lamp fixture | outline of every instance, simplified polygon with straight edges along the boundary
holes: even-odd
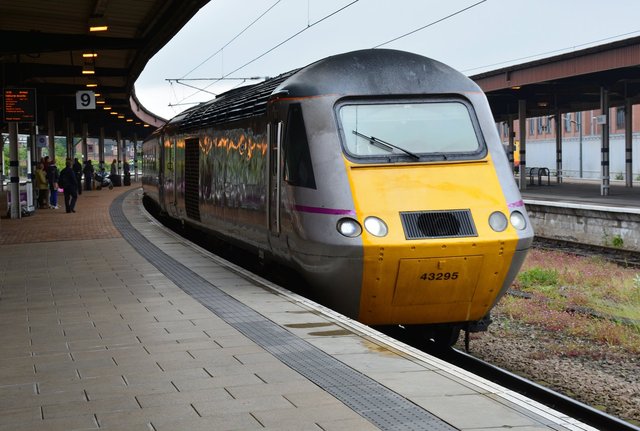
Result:
[[[126,117],[123,115],[118,115],[117,118],[119,119],[123,119]]]
[[[98,84],[96,83],[87,83],[86,86],[88,88],[94,88],[98,86]]]
[[[127,119],[126,122],[133,122],[133,119]]]
[[[82,74],[85,75],[91,75],[95,74],[95,69],[93,65],[94,64],[86,63],[83,66],[82,70]]]
[[[104,16],[93,16],[88,19],[89,30],[90,32],[94,32],[107,31],[109,27],[107,22]]]
[[[95,52],[84,52],[86,53],[82,53],[82,57],[85,58],[95,58],[99,55]]]
[[[117,115],[119,114],[115,111],[111,111],[110,114],[113,115]]]

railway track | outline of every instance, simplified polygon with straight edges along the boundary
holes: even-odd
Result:
[[[424,352],[490,381],[536,401],[548,407],[567,415],[602,431],[640,431],[640,427],[634,425],[564,395],[504,369],[498,367],[455,348],[444,349],[440,347],[435,347],[415,332],[396,327],[386,327],[381,329],[385,334]]]
[[[586,244],[578,243],[570,241],[540,237],[536,236],[533,242],[533,247],[546,250],[562,251],[568,253],[581,256],[598,256],[624,267],[635,268],[640,268],[640,252],[613,247],[609,247]]]
[[[469,354],[456,349],[448,349],[429,353],[466,370],[530,398],[602,431],[640,431],[640,427],[631,424],[545,387],[474,357]]]

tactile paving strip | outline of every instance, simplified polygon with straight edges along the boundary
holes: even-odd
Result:
[[[135,249],[169,279],[191,296],[254,342],[269,352],[281,361],[335,397],[356,412],[383,430],[406,431],[451,431],[457,429],[403,397],[345,364],[283,328],[225,293],[162,251],[136,230],[125,216],[122,207],[124,200],[133,190],[116,198],[110,208],[110,215],[114,224],[131,246]]]

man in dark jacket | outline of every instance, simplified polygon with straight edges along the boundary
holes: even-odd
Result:
[[[82,175],[82,166],[79,161],[78,158],[74,158],[74,160],[72,168],[76,177],[77,187],[78,191],[77,189],[78,194],[82,194],[82,181],[81,183]]]
[[[89,191],[93,189],[92,185],[93,181],[94,169],[91,161],[87,160],[83,169],[85,181],[85,190]]]
[[[67,213],[71,212],[75,213],[75,206],[78,195],[78,185],[75,173],[72,168],[72,163],[70,159],[66,159],[66,166],[60,172],[59,182],[62,187],[64,192],[65,208]]]

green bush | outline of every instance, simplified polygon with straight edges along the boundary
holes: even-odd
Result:
[[[518,280],[521,287],[525,289],[537,287],[546,287],[557,286],[559,282],[559,274],[557,270],[553,269],[545,269],[536,267],[519,273]]]

